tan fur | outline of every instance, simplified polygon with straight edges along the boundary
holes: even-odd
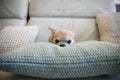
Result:
[[[74,38],[74,36],[70,30],[66,30],[60,29],[58,30],[56,30],[56,32],[52,34],[49,38],[49,42],[53,42],[53,39],[61,35],[64,36],[70,36]]]
[[[71,30],[63,29],[57,29],[57,30],[51,27],[48,28],[50,29],[52,33],[49,38],[48,41],[52,43],[54,43],[54,40],[58,37],[62,39],[70,37],[72,40],[72,41],[76,41],[74,39],[74,34]]]

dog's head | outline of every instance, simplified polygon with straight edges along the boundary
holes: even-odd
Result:
[[[56,30],[56,29],[49,27],[49,29],[50,29],[52,33],[49,38],[49,42],[51,42],[55,44],[61,46],[59,47],[64,47],[73,43],[74,43],[74,34],[71,30],[61,29]]]

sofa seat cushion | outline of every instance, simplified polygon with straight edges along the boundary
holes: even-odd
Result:
[[[86,77],[102,75],[107,74],[105,75],[114,74],[120,74],[120,45],[110,43],[106,42],[94,41],[86,41],[84,42],[75,44],[65,47],[60,47],[56,45],[49,43],[34,43],[20,48],[7,53],[4,53],[0,54],[0,70],[3,71],[10,72],[23,75],[35,77],[46,78],[71,78]]]
[[[32,17],[28,23],[28,25],[38,25],[40,27],[38,36],[37,37],[36,42],[44,42],[48,41],[48,39],[51,33],[49,29],[47,28],[49,27],[53,27],[57,29],[63,29],[61,28],[65,29],[69,29],[72,30],[75,34],[75,40],[78,42],[92,40],[97,40],[98,42],[99,38],[99,33],[97,27],[96,22],[94,18],[82,19],[84,18],[38,18],[34,17],[33,19]]]
[[[26,20],[18,19],[0,19],[0,30],[1,30],[7,26],[25,26],[26,24]]]

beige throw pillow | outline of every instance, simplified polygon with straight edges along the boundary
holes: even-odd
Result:
[[[23,27],[7,27],[0,31],[0,53],[4,53],[5,52],[10,51],[17,48],[21,46],[24,46],[28,44],[33,43],[38,33],[39,29],[39,27],[35,26],[27,26]]]
[[[99,31],[100,35],[100,37],[101,41],[105,41],[117,44],[120,44],[120,13],[106,13],[102,14],[99,14],[96,19],[97,21]]]

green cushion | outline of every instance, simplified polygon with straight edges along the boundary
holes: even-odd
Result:
[[[110,43],[106,42],[94,41],[85,41],[87,42],[78,43],[65,47],[60,47],[56,45],[49,43],[36,43],[25,46],[10,52],[0,54],[0,70],[3,71],[10,72],[23,75],[35,77],[46,78],[71,78],[86,77],[102,75],[107,74],[120,74],[120,45]]]

